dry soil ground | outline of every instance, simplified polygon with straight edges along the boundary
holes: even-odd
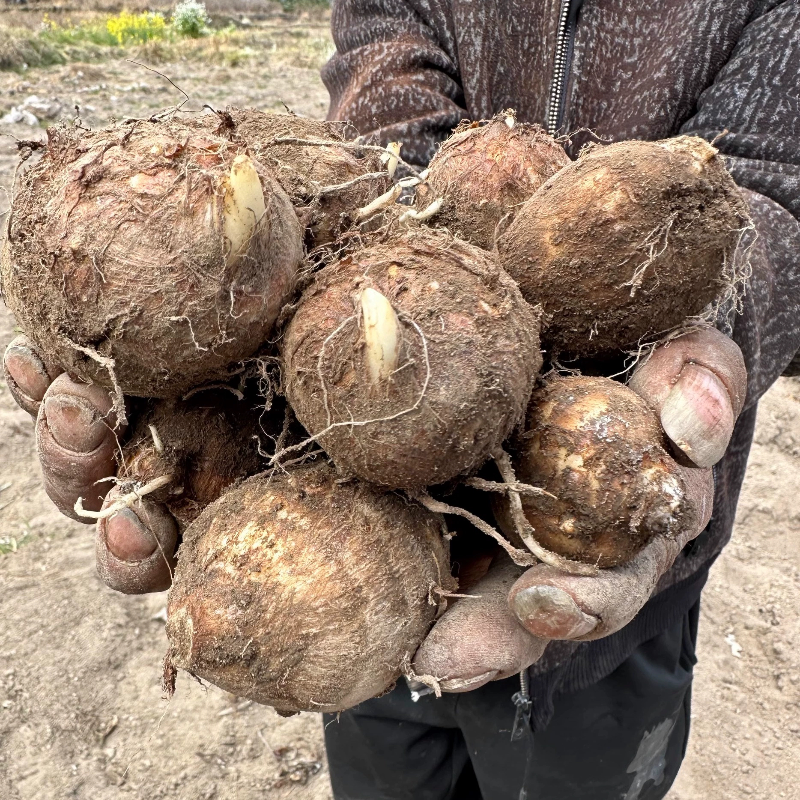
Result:
[[[160,689],[160,666],[165,647],[163,624],[164,595],[128,598],[106,589],[95,576],[92,529],[61,518],[41,490],[31,423],[0,382],[0,797],[4,800],[113,800],[122,798],[185,800],[330,799],[318,718],[308,714],[289,719],[180,677],[176,696],[168,704]],[[758,431],[733,541],[714,569],[703,606],[692,735],[688,757],[669,800],[738,800],[800,797],[800,382],[783,379],[769,393],[761,405]],[[86,124],[101,124],[113,116],[140,115],[182,99],[168,81],[120,59],[28,71],[24,74],[0,73],[0,116],[33,94],[72,114],[76,103]],[[191,96],[191,106],[236,104],[271,109],[285,103],[306,115],[322,116],[327,99],[315,66],[277,46],[261,60],[229,65],[180,60],[157,67]],[[0,136],[0,182],[8,189],[16,160],[14,139]],[[325,35],[313,20],[290,35],[315,41]],[[16,125],[0,131],[25,139],[43,135],[42,129]],[[0,305],[0,343],[12,338],[13,320]],[[0,191],[0,214],[8,205]]]

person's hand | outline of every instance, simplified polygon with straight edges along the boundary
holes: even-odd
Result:
[[[439,620],[415,656],[414,671],[436,677],[445,691],[465,691],[507,676],[535,662],[549,639],[588,641],[606,636],[627,625],[651,596],[660,577],[668,570],[683,547],[703,530],[710,519],[713,505],[713,480],[710,467],[723,457],[746,396],[746,373],[741,353],[735,343],[714,329],[701,329],[660,347],[636,370],[629,385],[658,411],[665,431],[673,444],[686,486],[689,521],[679,537],[656,536],[628,565],[602,570],[595,576],[571,575],[543,564],[524,570],[504,561],[496,562],[482,582],[468,591],[481,597],[459,600]],[[519,636],[524,627],[531,636]]]
[[[484,576],[475,584],[462,589],[468,596],[457,599],[436,623],[415,655],[412,667],[417,676],[434,678],[444,692],[465,692],[478,688],[491,681],[512,676],[536,662],[543,654],[547,640],[529,635],[509,609],[508,594],[525,569],[514,565],[506,554],[500,552]]]
[[[75,382],[56,365],[47,364],[33,342],[24,336],[17,336],[6,349],[3,361],[5,380],[15,401],[35,418],[37,448],[46,492],[62,513],[86,524],[93,520],[77,515],[73,506],[80,497],[86,510],[97,511],[115,501],[121,491],[112,481],[117,471],[116,456],[126,428],[117,421],[112,397],[105,388]],[[98,572],[105,583],[116,590],[128,593],[141,593],[163,590],[169,587],[177,542],[177,525],[165,507],[144,497],[131,507],[97,523],[96,542]]]

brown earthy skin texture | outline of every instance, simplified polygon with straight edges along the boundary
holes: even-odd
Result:
[[[431,220],[431,225],[445,227],[460,238],[484,249],[493,249],[498,223],[509,224],[517,210],[542,184],[571,162],[562,146],[537,125],[516,123],[512,129],[505,123],[506,115],[499,115],[484,125],[464,123],[443,143],[430,164],[428,179],[416,189],[416,208],[421,211],[437,198],[445,199],[442,208]]]
[[[233,161],[246,147],[172,120],[157,122],[138,121],[93,131],[70,127],[50,128],[46,152],[39,162],[21,174],[8,223],[8,243],[0,269],[6,302],[24,329],[46,356],[80,379],[112,386],[109,363],[101,364],[79,348],[89,348],[105,359],[112,359],[114,377],[125,394],[154,397],[176,397],[198,384],[221,376],[230,363],[249,356],[263,343],[294,287],[294,276],[302,256],[302,233],[288,197],[265,167],[257,164],[267,206],[244,253],[232,254],[222,229],[225,188]]]
[[[541,303],[553,321],[543,333],[543,344],[556,355],[585,356],[607,355],[637,343],[642,337],[671,329],[701,310],[733,284],[733,254],[749,219],[742,196],[713,147],[700,138],[683,136],[660,142],[629,141],[592,149],[556,175],[529,199],[497,243],[501,263],[517,281],[528,302]]]
[[[231,108],[221,114],[216,129],[220,135],[227,135],[245,142],[252,153],[269,168],[292,201],[299,218],[306,228],[306,242],[309,249],[332,243],[353,225],[355,210],[366,205],[388,189],[390,181],[378,153],[341,146],[356,136],[356,131],[346,123],[314,120],[293,115],[264,112],[253,109]],[[369,173],[383,173],[378,178],[360,181],[344,188],[322,192],[322,188],[339,186]],[[288,138],[327,143],[321,146],[291,143],[275,144],[275,139]]]
[[[279,436],[284,410],[265,411],[248,398],[239,399],[231,391],[212,389],[193,394],[188,400],[169,400],[153,401],[137,416],[135,428],[122,451],[118,475],[124,489],[127,482],[143,485],[163,475],[173,475],[173,480],[168,486],[150,495],[150,499],[163,502],[182,527],[191,523],[205,507],[215,500],[236,480],[252,475],[264,468],[265,463],[259,454],[259,440]],[[162,446],[162,452],[157,451],[150,425],[155,428]]]
[[[281,712],[344,710],[389,689],[413,656],[444,603],[436,590],[454,590],[442,519],[396,495],[359,482],[341,483],[327,464],[302,467],[274,477],[255,477],[234,488],[207,509],[186,532],[168,602],[169,665],[186,670],[230,692],[276,708]]]
[[[481,467],[522,419],[541,360],[538,345],[539,312],[524,301],[512,279],[497,265],[492,255],[443,233],[422,229],[374,243],[321,270],[303,296],[284,337],[286,395],[299,420],[313,436],[328,428],[330,422],[395,419],[358,426],[339,425],[320,437],[320,442],[340,470],[392,488],[419,488],[444,482]],[[359,307],[360,292],[370,286],[388,298],[401,323],[402,337],[398,367],[390,377],[374,386],[368,378]],[[420,331],[424,337],[430,370],[426,389],[426,356]]]
[[[535,538],[548,549],[568,558],[610,567],[628,562],[656,533],[670,536],[681,532],[687,512],[685,490],[676,462],[667,454],[665,438],[655,412],[633,391],[611,379],[588,377],[555,378],[533,393],[524,430],[511,456],[518,480],[542,488],[556,497],[522,495],[523,510],[534,531]],[[502,529],[512,539],[514,535],[505,500],[495,504],[495,512]]]

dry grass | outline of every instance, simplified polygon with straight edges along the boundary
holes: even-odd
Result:
[[[155,11],[167,14],[175,7],[177,0],[126,0],[122,2],[110,0],[29,0],[23,5],[9,5],[8,0],[0,0],[0,27],[37,29],[45,12],[58,23],[63,24],[68,20],[77,21],[94,16],[106,16],[119,13],[124,10],[135,12]],[[330,8],[330,0],[200,0],[205,2],[208,13],[218,22],[245,17],[253,21],[265,20],[306,13],[317,14]]]
[[[153,65],[181,60],[197,60],[216,65],[238,67],[250,62],[263,66],[266,61],[311,69],[320,69],[334,51],[326,28],[317,33],[299,28],[294,30],[270,31],[256,30],[248,31],[236,30],[223,32],[198,40],[182,40],[178,42],[155,40],[129,50],[130,58]]]
[[[90,3],[49,5],[46,15],[41,4],[33,3],[29,11],[0,12],[0,70],[22,72],[31,69],[77,62],[95,62],[110,58],[130,58],[154,65],[179,60],[196,60],[218,65],[236,67],[251,61],[255,63],[274,62],[318,70],[332,53],[327,16],[327,0],[285,0],[284,5],[306,9],[295,23],[282,12],[280,4],[250,0],[219,0],[207,4],[210,12],[225,15],[224,20],[214,16],[214,27],[210,35],[195,39],[179,37],[169,32],[143,43],[120,44],[108,33],[107,23],[112,11],[117,12],[120,5],[94,0]],[[149,7],[168,15],[175,3],[147,3],[135,0],[124,4],[128,10],[135,11]],[[267,18],[254,22],[239,9],[254,8]]]

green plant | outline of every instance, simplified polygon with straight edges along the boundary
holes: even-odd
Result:
[[[65,25],[60,25],[45,14],[42,21],[41,31],[39,35],[40,39],[53,45],[75,45],[90,44],[106,46],[114,46],[119,43],[108,25],[97,21],[85,21],[75,25],[69,22]]]
[[[54,45],[44,40],[36,33],[25,30],[0,28],[0,71],[23,71],[30,67],[45,66],[64,63],[65,59]]]
[[[173,12],[171,22],[172,28],[178,35],[193,38],[197,38],[209,34],[211,21],[204,4],[193,0],[185,0],[178,4]]]
[[[20,536],[7,535],[0,538],[0,555],[5,555],[17,552],[18,549],[26,543],[30,536],[30,529],[26,522],[20,525]]]

